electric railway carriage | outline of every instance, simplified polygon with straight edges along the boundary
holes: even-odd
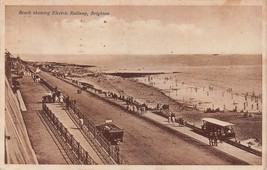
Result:
[[[227,122],[223,121],[213,118],[203,118],[202,120],[203,122],[202,129],[206,136],[207,136],[211,133],[216,131],[218,134],[218,138],[221,140],[235,138],[235,133],[233,128],[234,124]]]
[[[96,127],[103,135],[110,143],[111,141],[111,144],[116,145],[120,143],[118,142],[123,142],[124,129],[119,128],[119,127],[112,123],[112,120],[107,120],[105,124],[100,125]]]

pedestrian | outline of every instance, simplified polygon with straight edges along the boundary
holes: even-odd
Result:
[[[79,121],[80,128],[82,129],[82,127],[84,123],[84,122],[83,118],[80,118]]]
[[[52,91],[52,98],[53,104],[55,101],[55,97],[56,95],[54,91]]]
[[[175,126],[175,114],[172,118],[172,121]]]
[[[179,126],[182,126],[183,121],[182,123],[182,117],[179,117],[178,120]]]
[[[213,142],[212,139],[213,141],[212,136],[212,132],[210,132],[209,137],[209,145],[212,146],[213,144]]]
[[[171,116],[169,116],[168,118],[168,122],[170,125],[171,121]]]
[[[54,101],[56,102],[60,101],[58,99],[58,97],[59,96],[55,95]]]
[[[217,146],[217,142],[218,138],[217,132],[215,130],[213,137],[214,135],[214,145]]]
[[[67,95],[65,100],[66,104],[66,108],[69,109],[70,101],[69,96]]]
[[[60,93],[59,98],[59,102],[62,103],[63,103],[63,98],[64,98],[62,94],[63,93]]]

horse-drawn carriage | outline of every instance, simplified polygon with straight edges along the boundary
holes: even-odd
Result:
[[[221,140],[235,138],[235,133],[233,128],[234,124],[227,122],[212,118],[203,118],[202,120],[203,122],[202,129],[206,136],[207,136],[211,133],[217,132],[218,136],[219,139]]]
[[[112,123],[112,121],[106,121],[106,123],[95,127],[103,134],[103,135],[111,144],[116,145],[120,142],[123,142],[123,139],[124,129],[119,128],[119,127]]]

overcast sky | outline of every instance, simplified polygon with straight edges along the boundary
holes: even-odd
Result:
[[[142,54],[232,54],[261,54],[261,45],[262,41],[261,36],[261,6],[156,6],[103,6],[69,7],[59,6],[55,7],[51,6],[6,6],[6,48],[13,53],[20,54]],[[35,15],[19,15],[19,11],[37,11],[41,12],[64,11],[68,12],[73,11],[87,12],[89,16],[75,16],[65,15],[59,16]],[[108,12],[110,15],[102,16],[91,15],[92,11],[97,12]]]

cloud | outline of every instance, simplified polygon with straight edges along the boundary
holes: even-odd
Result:
[[[127,22],[124,20],[109,16],[105,16],[98,19],[89,21],[87,22],[76,19],[77,20],[71,20],[65,19],[60,22],[55,22],[53,26],[53,30],[58,33],[57,38],[61,41],[60,45],[64,44],[66,48],[71,49],[75,52],[79,51],[84,53],[99,54],[119,54],[123,53],[140,54],[162,53],[179,52],[183,52],[181,47],[187,45],[183,42],[188,41],[188,36],[195,37],[202,36],[203,32],[204,31],[192,24],[179,24],[171,23],[164,25],[160,20],[136,20],[132,22]]]
[[[159,20],[153,19],[128,21],[111,16],[98,17],[92,20],[66,19],[47,21],[42,24],[40,19],[35,23],[33,19],[29,18],[22,22],[12,25],[12,22],[6,26],[6,48],[16,53],[55,54],[140,54],[188,54],[223,53],[259,53],[261,50],[261,36],[260,32],[261,27],[260,22],[253,19],[253,15],[249,17],[242,13],[242,17],[235,17],[229,14],[228,18],[233,18],[230,20],[217,20],[218,16],[213,20],[205,20],[205,22],[179,23],[172,22],[164,23]],[[245,22],[249,19],[250,22]]]

